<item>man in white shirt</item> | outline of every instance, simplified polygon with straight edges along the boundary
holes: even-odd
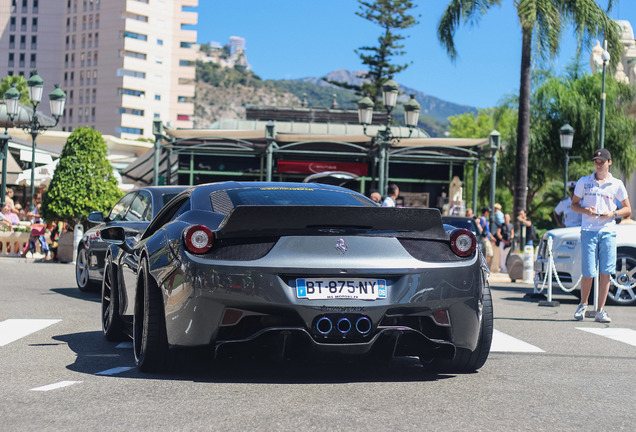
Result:
[[[559,202],[554,211],[554,215],[557,222],[560,227],[572,227],[581,226],[582,216],[581,214],[571,210],[572,198],[576,184],[573,180],[568,183],[569,197]]]
[[[585,314],[594,276],[599,273],[599,294],[595,321],[606,323],[612,322],[604,309],[610,282],[610,275],[615,273],[616,267],[616,242],[615,221],[616,217],[627,218],[631,217],[631,207],[625,187],[621,180],[613,177],[609,170],[612,163],[610,152],[606,149],[599,149],[594,152],[593,159],[596,171],[592,174],[579,179],[575,187],[571,208],[576,212],[582,214],[581,237],[582,276],[581,289],[581,301],[574,315],[575,320],[582,320]],[[616,199],[621,203],[622,208],[617,210]]]
[[[387,195],[388,195],[384,200],[382,204],[383,207],[396,207],[396,201],[398,197],[399,193],[399,189],[397,185],[395,184],[391,184],[388,186]]]

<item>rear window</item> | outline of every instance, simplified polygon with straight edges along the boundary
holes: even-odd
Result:
[[[272,205],[287,206],[291,205],[308,206],[318,205],[333,206],[364,206],[373,207],[377,205],[365,197],[353,192],[318,189],[309,187],[305,188],[283,187],[260,187],[258,188],[250,188],[232,189],[213,192],[210,197],[213,211],[227,214],[234,208],[240,206],[251,206]]]
[[[457,219],[443,218],[443,223],[446,224],[451,225],[457,228],[461,228],[469,230],[475,232],[475,226],[474,222],[468,219]]]

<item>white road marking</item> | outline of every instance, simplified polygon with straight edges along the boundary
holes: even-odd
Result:
[[[96,373],[95,375],[113,375],[125,372],[134,369],[133,367],[115,367],[117,368],[112,368],[107,370]]]
[[[59,319],[8,319],[0,323],[0,346],[6,345],[30,334],[45,328],[60,321]]]
[[[545,352],[545,351],[535,346],[513,337],[494,329],[493,332],[493,336],[491,348],[491,352]]]
[[[625,328],[599,328],[581,327],[577,327],[577,329],[605,337],[628,344],[636,347],[636,330]]]
[[[133,347],[133,346],[132,342],[122,342],[115,347],[118,349],[132,349]]]
[[[60,382],[30,389],[32,391],[48,391],[57,389],[70,386],[79,383],[83,382],[81,381],[62,381]]]

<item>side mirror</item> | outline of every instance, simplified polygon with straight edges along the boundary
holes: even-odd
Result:
[[[104,216],[103,212],[99,211],[89,212],[88,219],[90,223],[96,224],[103,223],[105,219],[104,220]]]
[[[100,236],[105,242],[116,245],[126,252],[131,254],[132,249],[126,241],[126,235],[125,231],[123,227],[111,227],[100,230]]]

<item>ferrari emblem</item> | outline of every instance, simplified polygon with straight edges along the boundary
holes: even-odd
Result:
[[[344,239],[342,238],[340,238],[336,244],[335,248],[343,255],[347,252],[348,248],[348,246]]]

